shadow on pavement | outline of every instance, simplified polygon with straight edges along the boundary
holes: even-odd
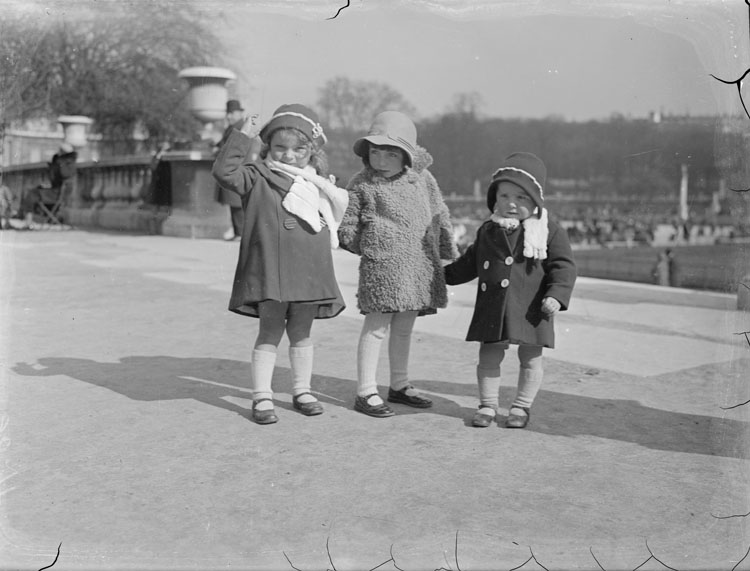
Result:
[[[590,436],[633,443],[655,450],[740,458],[750,458],[745,442],[750,428],[745,422],[714,416],[692,414],[665,410],[646,406],[635,400],[597,398],[542,389],[537,396],[532,413],[532,420],[525,430],[551,435],[572,437]],[[432,381],[417,381],[415,385],[429,391],[446,395],[476,396],[476,386],[467,384]],[[515,387],[501,387],[500,406],[508,408],[515,395]],[[463,409],[470,417],[475,409]],[[724,412],[717,408],[717,415]]]
[[[670,411],[649,407],[634,400],[604,399],[541,389],[532,412],[532,421],[525,430],[557,436],[590,436],[632,443],[657,450],[738,458],[748,458],[748,452],[744,445],[748,427],[744,422],[723,418]],[[42,377],[62,375],[108,389],[134,400],[149,401],[192,399],[248,417],[250,410],[225,400],[227,396],[251,400],[249,362],[204,357],[186,358],[163,356],[129,356],[115,362],[99,362],[88,359],[54,357],[42,358],[34,365],[19,363],[12,368],[15,373],[25,377]],[[450,396],[476,396],[475,385],[424,380],[418,380],[414,385],[430,392],[435,405],[430,409],[417,409],[396,405],[398,415],[415,414],[435,414],[462,419],[466,426],[473,410],[459,405]],[[354,400],[355,380],[314,374],[313,389],[324,403],[351,409]],[[291,393],[289,369],[277,366],[274,376],[274,390],[278,393]],[[507,407],[513,398],[514,387],[502,387],[500,405]],[[287,403],[277,403],[281,408],[291,408]]]

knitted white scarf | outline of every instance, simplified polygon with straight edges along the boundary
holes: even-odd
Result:
[[[548,214],[547,209],[542,208],[542,217],[538,218],[535,216],[527,218],[522,222],[524,229],[524,240],[523,255],[528,258],[543,260],[547,258],[548,220]],[[493,213],[490,219],[503,228],[513,230],[518,227],[519,223],[518,219],[502,218]]]
[[[282,206],[289,212],[304,220],[316,233],[321,231],[324,224],[329,228],[331,247],[335,250],[339,245],[337,232],[347,207],[349,198],[347,190],[338,187],[330,180],[318,175],[314,168],[309,165],[302,169],[276,161],[266,159],[266,163],[270,169],[289,175],[294,181],[289,191],[282,200]]]

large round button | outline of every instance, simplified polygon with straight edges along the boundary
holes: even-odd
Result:
[[[512,256],[508,256],[507,258],[506,256],[505,263],[507,265],[512,265],[514,261],[514,259]]]
[[[482,283],[480,287],[480,288],[483,292],[486,291],[487,287],[487,285],[486,283]]]
[[[485,270],[488,269],[490,264],[489,261],[485,261],[483,264],[483,267]]]
[[[508,287],[510,282],[509,281],[508,279],[503,279],[500,284],[502,288],[506,288]]]

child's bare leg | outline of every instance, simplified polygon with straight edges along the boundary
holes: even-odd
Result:
[[[388,350],[389,354],[390,376],[390,386],[388,398],[389,402],[396,402],[419,408],[427,408],[432,406],[432,401],[422,395],[409,383],[408,368],[411,339],[414,323],[418,315],[417,311],[394,312],[391,322]]]
[[[309,415],[315,415],[323,412],[322,407],[311,393],[311,381],[314,349],[310,335],[311,328],[317,309],[315,305],[291,303],[289,309],[286,330],[290,342],[289,353],[293,384],[294,407]]]
[[[275,365],[277,347],[285,331],[286,315],[288,304],[274,301],[266,301],[259,304],[259,315],[260,319],[258,335],[253,352],[251,368],[252,374],[252,386],[254,402],[263,399],[270,399],[254,403],[254,409],[260,411],[273,409],[273,403],[272,378]]]
[[[530,409],[541,386],[543,376],[542,353],[543,349],[541,346],[519,345],[518,352],[520,365],[517,392],[509,412],[509,423],[521,428],[525,426],[528,419]],[[517,417],[520,419],[516,421],[512,417]]]
[[[504,358],[507,345],[499,342],[492,343],[480,343],[479,360],[476,371],[479,391],[480,405],[473,422],[474,426],[487,427],[494,417],[499,403],[499,390],[501,378],[500,371],[500,365]]]

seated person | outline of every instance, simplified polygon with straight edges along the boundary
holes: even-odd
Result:
[[[64,184],[68,183],[76,175],[76,167],[77,153],[72,145],[68,143],[63,143],[48,165],[49,186],[42,185],[24,191],[21,200],[21,208],[25,216],[25,228],[33,229],[33,219],[34,209],[37,203],[53,204],[57,201]]]

